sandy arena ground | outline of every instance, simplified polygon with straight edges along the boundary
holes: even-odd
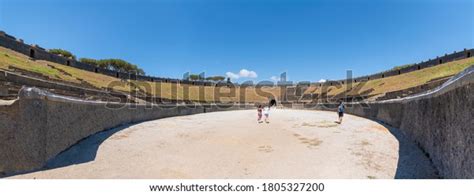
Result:
[[[429,161],[420,149],[406,139],[395,129],[390,129],[374,121],[346,114],[341,125],[335,123],[337,113],[318,111],[284,110],[271,110],[270,123],[256,123],[256,111],[227,111],[161,119],[114,129],[99,133],[82,141],[50,161],[44,170],[14,176],[11,178],[211,178],[265,178],[269,179],[288,178],[302,179],[323,178],[436,178],[435,172]]]

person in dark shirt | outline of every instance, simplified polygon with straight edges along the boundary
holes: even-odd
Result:
[[[340,100],[339,105],[337,111],[338,109],[338,116],[339,118],[338,119],[340,125],[342,122],[343,117],[345,109],[345,106],[343,102],[341,101]]]

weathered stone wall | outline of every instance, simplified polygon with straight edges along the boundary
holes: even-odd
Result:
[[[152,105],[138,105],[85,101],[49,94],[36,88],[25,88],[20,91],[20,98],[11,104],[0,105],[0,172],[11,173],[33,170],[42,167],[45,162],[85,137],[101,131],[125,124],[167,117],[209,112],[253,108],[253,105],[226,105],[222,104],[194,105],[168,105],[164,106]]]
[[[375,102],[358,103],[346,104],[346,112],[351,114],[384,122],[389,125],[398,128],[422,148],[432,161],[434,166],[438,169],[440,176],[444,178],[463,178],[470,179],[474,178],[474,66],[472,66],[461,73],[464,76],[456,76],[439,88],[433,91],[428,93],[405,98]],[[329,110],[335,111],[338,105],[315,105],[308,104],[304,105],[306,109]]]
[[[440,176],[447,178],[474,178],[474,94],[474,83],[470,83],[452,90],[451,91],[428,98],[415,99],[407,101],[371,103],[365,108],[358,104],[353,105],[347,109],[347,112],[356,115],[379,120],[392,126],[398,128],[419,145],[428,155],[439,172]]]

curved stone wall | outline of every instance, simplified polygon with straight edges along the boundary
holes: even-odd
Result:
[[[461,178],[470,179],[474,178],[474,66],[471,66],[435,90],[422,94],[404,98],[375,102],[353,103],[346,105],[346,112],[355,115],[380,121],[394,127],[398,128],[420,146],[420,147],[432,161],[433,165],[438,169],[440,177],[447,178]],[[336,105],[313,105],[307,104],[304,108],[309,109],[331,110],[335,111]]]
[[[246,104],[234,105],[218,104],[196,105],[140,105],[86,101],[50,94],[36,88],[25,88],[20,91],[20,98],[10,104],[0,104],[0,173],[7,174],[28,171],[40,168],[50,159],[80,140],[98,132],[125,124],[168,117],[208,112],[244,109],[253,108],[253,105]]]

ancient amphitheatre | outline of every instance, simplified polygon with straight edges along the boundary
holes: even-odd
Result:
[[[143,76],[106,70],[53,54],[37,45],[29,45],[2,31],[0,35],[1,102],[0,107],[0,173],[6,178],[368,178],[472,178],[474,173],[472,119],[473,98],[474,64],[473,49],[466,49],[450,54],[444,54],[410,66],[347,80],[343,79],[319,83],[284,83],[277,85],[239,85],[225,82],[215,83]],[[266,103],[270,99],[277,100],[278,106],[272,109],[271,122],[267,124],[255,123],[255,105]],[[336,124],[335,101],[346,100],[348,114],[341,125]]]

